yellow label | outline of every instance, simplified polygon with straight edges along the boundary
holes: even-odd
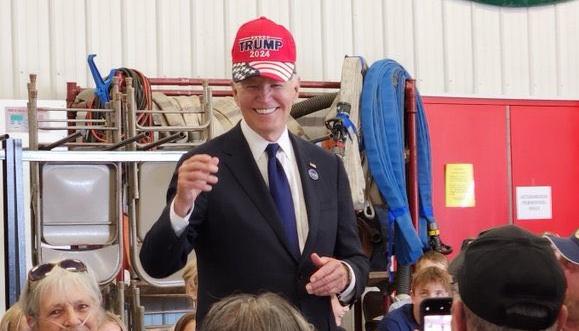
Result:
[[[445,189],[446,207],[475,207],[475,188],[473,164],[459,163],[453,164],[445,164]]]

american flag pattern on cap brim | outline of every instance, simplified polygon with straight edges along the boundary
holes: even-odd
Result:
[[[245,62],[233,64],[232,71],[233,80],[236,82],[255,76],[265,76],[281,81],[288,81],[293,75],[295,68],[295,64],[290,62],[264,61],[255,61],[247,63]]]

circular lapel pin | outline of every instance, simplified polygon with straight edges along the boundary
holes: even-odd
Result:
[[[316,169],[310,168],[308,171],[309,177],[314,180],[318,180],[319,179],[319,175]]]

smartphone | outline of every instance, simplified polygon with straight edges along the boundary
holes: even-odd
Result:
[[[422,301],[420,307],[421,325],[423,331],[451,331],[451,324],[452,316],[451,314],[452,298],[448,297],[440,297],[438,298],[427,298]]]

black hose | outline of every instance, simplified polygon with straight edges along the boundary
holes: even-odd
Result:
[[[399,294],[410,294],[410,286],[411,270],[411,266],[409,265],[399,265],[398,268],[396,275],[396,293]]]
[[[293,105],[290,114],[295,119],[302,117],[320,110],[325,109],[331,106],[338,93],[330,93],[324,94],[307,99],[297,103]]]

